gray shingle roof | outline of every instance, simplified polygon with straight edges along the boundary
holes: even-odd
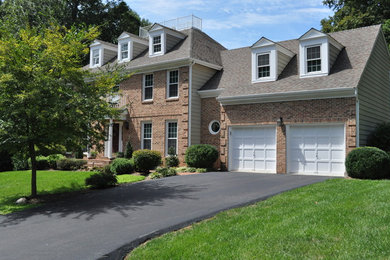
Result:
[[[190,58],[198,59],[205,62],[220,66],[222,65],[221,54],[220,56],[222,50],[226,50],[227,49],[203,32],[194,28],[190,29],[181,31],[186,37],[170,50],[167,51],[164,55],[152,57],[149,57],[149,53],[147,49],[139,55],[129,62],[125,63],[126,68],[130,69],[148,65],[156,65],[160,63],[183,59]],[[108,63],[116,63],[118,59],[114,58]],[[89,69],[89,64],[83,68],[85,69]],[[95,69],[91,69],[91,71],[97,70],[96,67]]]
[[[249,95],[260,94],[279,93],[295,91],[340,88],[350,88],[357,87],[359,81],[362,73],[373,48],[375,41],[380,30],[380,25],[366,27],[332,33],[328,34],[345,47],[339,54],[328,76],[305,78],[299,78],[298,68],[299,54],[299,40],[290,40],[277,43],[297,54],[292,58],[276,81],[272,82],[251,83],[251,51],[250,47],[221,51],[221,57],[223,66],[223,70],[216,73],[200,90],[223,89],[222,93],[219,97],[225,97]]]

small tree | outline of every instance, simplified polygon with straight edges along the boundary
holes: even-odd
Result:
[[[125,158],[129,159],[132,158],[133,153],[133,149],[131,144],[129,140],[126,144],[124,155],[124,159]]]
[[[9,30],[6,23],[2,21],[0,28],[0,145],[18,151],[27,149],[31,162],[31,197],[37,196],[36,181],[36,163],[37,149],[55,145],[63,145],[72,149],[81,145],[99,145],[105,137],[103,129],[105,118],[118,116],[118,110],[111,107],[106,101],[107,96],[113,94],[115,85],[123,79],[122,74],[118,70],[102,71],[93,75],[87,70],[81,69],[82,56],[89,52],[88,45],[98,34],[96,28],[75,28],[67,29],[60,26],[52,26],[46,29],[31,28],[27,25],[16,33]]]

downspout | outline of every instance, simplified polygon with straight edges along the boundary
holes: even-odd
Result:
[[[191,144],[191,131],[192,121],[191,123],[192,115],[191,109],[192,107],[192,68],[195,62],[193,60],[190,64],[189,69],[189,83],[188,92],[189,90],[188,99],[189,97],[188,106],[188,148]]]
[[[359,147],[360,145],[360,132],[359,127],[360,129],[360,124],[359,120],[360,114],[359,100],[358,95],[358,88],[355,89],[356,107],[356,147]]]

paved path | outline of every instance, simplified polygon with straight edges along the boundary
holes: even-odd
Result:
[[[38,259],[42,260],[49,259],[118,259],[126,251],[149,238],[165,232],[185,226],[193,222],[209,217],[222,210],[244,205],[263,199],[281,192],[328,179],[324,177],[281,175],[272,175],[248,173],[229,173],[225,172],[173,177],[157,180],[140,182],[100,191],[92,191],[76,195],[55,203],[49,203],[44,206],[0,217],[0,259]]]

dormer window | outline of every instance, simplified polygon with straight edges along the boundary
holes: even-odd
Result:
[[[93,66],[97,66],[100,65],[100,50],[98,49],[96,49],[92,51],[92,64]]]
[[[306,59],[307,73],[321,71],[321,51],[320,46],[315,46],[311,47],[307,47],[306,50]]]
[[[259,54],[257,57],[258,76],[258,78],[261,78],[270,77],[270,54],[268,53],[266,54]]]
[[[153,53],[157,53],[161,52],[161,37],[160,35],[158,36],[154,36],[153,39]]]
[[[121,46],[121,60],[124,60],[129,59],[129,44],[127,41],[126,43],[122,43]]]

